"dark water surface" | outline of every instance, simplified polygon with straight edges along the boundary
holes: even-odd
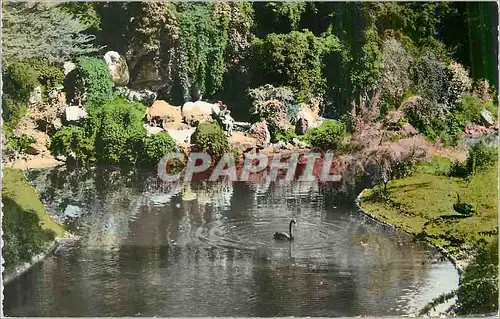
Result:
[[[76,243],[60,247],[53,255],[4,288],[4,311],[7,316],[312,316],[405,315],[417,311],[434,297],[457,287],[458,276],[453,266],[433,249],[400,232],[392,230],[364,216],[351,205],[335,204],[333,193],[324,191],[314,184],[303,183],[285,186],[247,185],[241,183],[195,184],[170,187],[158,185],[155,178],[145,175],[121,175],[115,172],[96,170],[80,173],[62,168],[32,172],[30,176],[48,209],[81,237]],[[272,236],[275,231],[287,231],[290,218],[297,218],[294,243],[276,242]]]

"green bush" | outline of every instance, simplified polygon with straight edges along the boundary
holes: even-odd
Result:
[[[143,118],[145,110],[145,106],[139,103],[131,103],[122,99],[117,99],[107,102],[101,109],[93,109],[89,112],[89,116],[78,126],[65,127],[54,135],[51,142],[51,150],[53,155],[63,155],[69,157],[72,152],[77,161],[87,163],[95,161],[100,164],[132,166],[139,165],[156,165],[163,155],[171,151],[175,147],[175,143],[168,133],[163,132],[148,137],[143,126]]]
[[[61,68],[50,64],[45,61],[39,60],[31,60],[27,62],[37,73],[37,78],[39,82],[42,86],[45,94],[49,89],[59,86],[63,84],[64,74]]]
[[[73,125],[72,126],[64,127],[53,135],[51,140],[50,150],[53,156],[58,156],[62,155],[70,159],[72,158],[78,162],[90,162],[94,160],[94,138],[86,132],[84,128]]]
[[[484,142],[480,141],[472,146],[469,150],[466,161],[464,163],[458,162],[454,162],[450,169],[448,175],[450,176],[461,177],[465,178],[473,174],[478,171],[480,171],[487,167],[495,164],[498,160],[498,148],[496,147],[486,145]]]
[[[12,129],[16,127],[22,117],[26,114],[27,108],[26,103],[20,103],[17,99],[6,93],[2,94],[2,118],[5,124],[8,129]]]
[[[222,156],[229,151],[229,143],[227,135],[225,131],[216,123],[212,121],[206,121],[199,124],[195,132],[192,136],[192,144],[194,144],[197,151],[201,152],[205,152],[213,157],[217,158]]]
[[[166,154],[174,150],[176,145],[175,142],[169,134],[165,132],[161,132],[145,138],[143,144],[141,157],[139,161],[145,165],[150,165],[152,166],[157,165],[161,158]]]
[[[286,130],[276,128],[275,127],[274,132],[270,132],[272,138],[271,139],[271,143],[275,143],[279,141],[287,142],[291,142],[294,138],[298,138],[297,134],[295,133],[294,129]]]
[[[39,73],[26,62],[16,62],[9,65],[6,69],[3,74],[2,118],[10,127],[15,127],[20,119],[25,113],[30,94],[36,86],[40,85],[38,78]]]
[[[313,147],[318,147],[324,151],[337,149],[341,147],[343,140],[346,135],[346,127],[344,123],[334,120],[325,120],[319,127],[313,128],[306,132],[305,137]]]
[[[469,151],[466,162],[467,171],[471,173],[482,170],[484,168],[490,165],[494,165],[497,161],[498,157],[498,147],[492,147],[487,145],[481,141],[473,145]]]
[[[142,145],[142,139],[147,135],[142,125],[145,108],[142,104],[136,103],[131,103],[122,99],[116,99],[105,104],[100,112],[96,112],[96,116],[101,117],[101,123],[96,138],[96,156],[99,162],[112,165],[117,164],[136,164],[137,155]],[[129,149],[131,145],[137,147],[136,149]]]
[[[114,85],[112,81],[112,77],[104,60],[99,58],[95,58],[83,56],[76,59],[76,68],[66,78],[64,87],[67,89],[67,96],[69,101],[76,98],[84,92],[86,92],[86,99],[84,102],[88,109],[102,106],[106,102],[113,98],[113,94],[112,90]]]
[[[42,87],[42,93],[46,93],[49,89],[62,83],[63,74],[61,69],[55,66],[51,65],[44,61],[38,60],[28,60],[30,61],[15,62],[9,65],[5,70],[3,74],[3,84],[2,109],[3,113],[2,116],[7,125],[11,127],[15,127],[21,118],[25,114],[29,97],[34,88],[38,86]]]
[[[459,295],[459,313],[462,315],[469,315],[493,313],[498,311],[498,240],[494,240],[491,243],[480,247],[474,262],[468,266],[463,273],[461,279],[461,285]]]
[[[256,58],[262,71],[257,73],[260,79],[264,79],[264,82],[293,87],[298,91],[298,101],[302,103],[307,95],[321,96],[325,93],[326,85],[326,81],[323,76],[323,71],[325,67],[323,60],[324,56],[334,51],[338,51],[340,47],[340,43],[337,38],[331,35],[325,38],[315,36],[312,32],[306,30],[302,32],[294,31],[287,34],[269,34],[264,40],[255,40],[255,45],[257,54]]]
[[[8,140],[11,147],[14,151],[21,153],[25,153],[32,144],[36,142],[36,140],[34,137],[26,135],[27,134],[20,134],[22,135],[18,136],[13,135],[8,137]]]

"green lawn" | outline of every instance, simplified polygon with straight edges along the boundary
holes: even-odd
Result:
[[[497,166],[491,166],[482,171],[475,174],[468,180],[444,175],[452,162],[445,158],[436,158],[431,162],[420,165],[412,176],[389,182],[386,198],[382,199],[378,196],[375,188],[364,192],[360,205],[363,209],[380,219],[414,234],[419,234],[434,244],[447,249],[452,255],[462,244],[474,244],[481,238],[490,242],[496,238],[483,233],[496,230],[498,223],[497,213],[498,207],[498,171]],[[472,204],[476,211],[472,217],[462,218],[452,209],[459,192],[461,201]]]
[[[3,248],[3,254],[5,261],[5,267],[8,270],[20,263],[25,262],[29,262],[33,256],[39,253],[57,237],[62,237],[65,232],[64,228],[53,220],[46,211],[35,190],[28,182],[20,170],[7,168],[3,168],[2,191],[2,196],[3,206],[2,210],[3,216],[3,226],[5,244]]]

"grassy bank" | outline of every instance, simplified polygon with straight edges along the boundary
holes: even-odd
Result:
[[[447,249],[453,257],[460,259],[459,248],[467,248],[467,244],[473,244],[482,239],[492,241],[494,237],[487,235],[491,232],[495,231],[497,227],[498,194],[497,183],[498,170],[496,166],[491,166],[467,179],[446,176],[445,173],[451,165],[451,161],[445,158],[435,158],[432,162],[420,165],[412,176],[398,180],[391,181],[385,194],[380,194],[376,188],[366,191],[361,200],[361,207],[385,222],[400,227],[406,231],[420,236],[435,245]],[[460,200],[470,204],[474,207],[476,212],[473,216],[465,218],[453,210],[453,204],[457,202],[457,192],[460,196]]]
[[[418,166],[411,176],[390,182],[385,191],[378,187],[365,191],[359,202],[361,208],[377,219],[400,228],[447,251],[449,256],[456,260],[460,266],[464,266],[464,271],[461,275],[461,287],[456,292],[452,292],[449,297],[456,294],[461,296],[457,311],[461,314],[477,314],[497,311],[498,307],[498,214],[498,173],[497,162],[486,166],[467,177],[455,177],[448,175],[452,165],[450,159],[439,157]],[[470,204],[474,212],[471,216],[460,214],[453,209],[457,199],[459,193],[461,203]],[[441,301],[446,298],[440,296]]]
[[[3,237],[4,241],[3,256],[5,263],[6,274],[12,273],[16,267],[31,261],[34,256],[41,253],[51,245],[55,238],[59,238],[64,236],[65,232],[64,228],[53,220],[49,214],[47,213],[34,188],[28,183],[21,170],[8,168],[3,168],[2,192],[3,211]]]

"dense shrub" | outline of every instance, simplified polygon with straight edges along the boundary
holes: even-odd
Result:
[[[491,313],[496,313],[498,309],[498,240],[493,240],[491,243],[480,247],[474,262],[468,266],[463,273],[461,279],[461,285],[459,295],[459,313],[462,315],[471,315]]]
[[[319,127],[313,128],[306,132],[306,136],[305,137],[313,147],[318,147],[324,151],[338,149],[342,144],[343,139],[346,135],[346,126],[342,123],[335,120],[325,120]]]
[[[37,78],[39,82],[42,86],[44,90],[44,94],[50,89],[62,85],[64,77],[63,70],[59,67],[55,65],[52,65],[45,61],[41,60],[30,60],[26,62],[37,74]]]
[[[118,164],[122,163],[131,164],[135,164],[135,159],[137,156],[130,155],[129,153],[137,154],[140,149],[130,149],[128,140],[132,138],[139,140],[146,136],[146,132],[142,124],[142,120],[144,116],[145,108],[142,104],[136,103],[130,103],[121,99],[116,99],[104,105],[101,111],[97,113],[101,120],[95,143],[96,147],[96,156],[99,162],[109,164]],[[140,148],[140,143],[136,146]]]
[[[466,161],[463,163],[459,162],[455,162],[450,169],[449,174],[450,176],[463,177],[467,177],[491,165],[497,164],[498,156],[498,148],[494,146],[487,146],[484,142],[480,141],[472,146],[469,150]]]
[[[191,143],[195,145],[195,149],[198,151],[207,153],[213,157],[216,158],[223,156],[229,149],[229,145],[228,138],[226,133],[217,123],[210,121],[206,121],[199,124],[195,132],[192,137]]]
[[[488,101],[484,102],[473,96],[467,95],[462,98],[462,99],[456,111],[458,112],[462,112],[467,121],[476,123],[481,124],[481,110],[485,109],[491,112],[494,117],[498,116],[497,115],[497,108],[492,101]]]
[[[105,62],[103,59],[88,57],[83,56],[76,59],[76,68],[65,78],[65,87],[67,91],[67,99],[75,104],[79,104],[79,101],[89,109],[102,106],[106,102],[112,99],[113,95],[112,89],[114,84],[113,84],[111,75]]]
[[[28,60],[30,61],[14,62],[9,64],[3,73],[3,91],[2,102],[3,118],[9,126],[14,127],[25,113],[30,95],[37,86],[41,86],[42,92],[46,94],[49,89],[61,84],[63,76],[61,68],[51,65],[44,61],[38,60]]]
[[[479,143],[474,144],[469,151],[466,162],[466,166],[468,171],[472,173],[481,170],[487,166],[495,164],[498,158],[498,148],[489,146],[482,142],[477,142]]]
[[[23,115],[25,114],[29,96],[36,86],[40,85],[38,78],[39,73],[27,63],[21,62],[16,62],[7,67],[3,74],[2,116],[4,121],[6,121],[8,125],[15,126]]]
[[[169,134],[165,132],[161,132],[148,137],[143,138],[143,143],[142,150],[140,154],[141,156],[139,160],[140,164],[155,166],[153,165],[157,165],[160,160],[163,156],[169,152],[173,151],[175,148],[175,142]]]
[[[143,119],[145,106],[139,103],[131,103],[122,99],[115,99],[107,103],[100,109],[94,109],[89,113],[89,117],[77,126],[65,127],[54,135],[51,142],[51,150],[53,155],[63,155],[74,158],[80,162],[87,162],[96,161],[101,164],[133,166],[138,165],[156,165],[160,158],[167,153],[173,150],[176,145],[168,133],[160,133],[148,137],[143,126]]]
[[[94,151],[95,151],[94,144],[94,138],[90,135],[81,127],[72,125],[72,126],[63,127],[62,129],[54,134],[51,139],[50,151],[55,156],[59,156],[61,155],[78,162],[89,162],[95,160]]]

